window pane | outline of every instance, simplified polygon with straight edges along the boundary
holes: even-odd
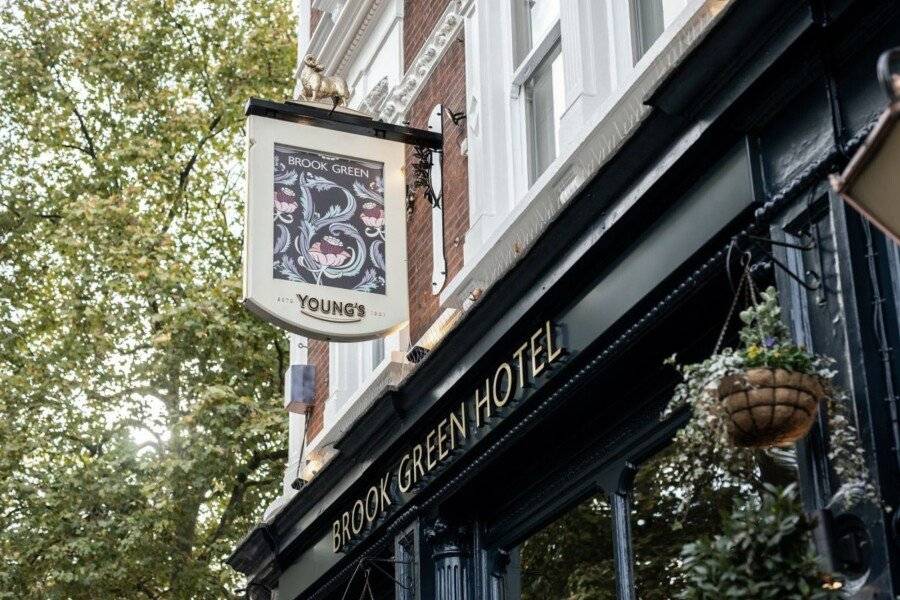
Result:
[[[395,592],[396,600],[419,600],[419,578],[418,574],[419,566],[418,562],[419,548],[415,526],[398,535],[395,539],[395,562],[394,566],[395,578]]]
[[[362,598],[366,600],[403,600],[402,596],[398,597],[396,591],[398,587],[395,568],[396,560],[391,547],[372,556],[369,565],[378,565],[377,567],[371,566],[352,571],[346,582],[338,585],[336,590],[326,596],[324,600],[356,600]]]
[[[635,34],[636,58],[640,58],[644,54],[687,4],[687,0],[633,0],[633,12],[635,19]]]
[[[558,137],[564,90],[562,57],[558,44],[526,83],[526,99],[528,114],[528,131],[530,158],[530,183],[534,182],[557,156],[559,141]]]
[[[372,341],[372,369],[378,367],[384,358],[385,354],[385,343],[384,339],[377,339]]]
[[[520,62],[529,52],[541,42],[550,30],[559,19],[560,8],[559,0],[514,0],[516,8],[513,15],[516,27],[514,39],[516,65]]]
[[[746,502],[758,496],[752,486],[713,468],[708,469],[700,480],[689,482],[676,479],[672,463],[679,458],[673,449],[669,448],[642,465],[635,479],[633,490],[631,526],[636,592],[639,600],[668,600],[677,596],[685,584],[680,571],[682,546],[723,532],[723,516],[731,513],[736,499]],[[758,454],[757,462],[762,479],[778,485],[785,485],[796,480],[793,451],[775,450]],[[678,508],[686,500],[686,505],[683,511]]]
[[[560,9],[559,0],[524,0],[526,3],[528,30],[527,51],[538,45],[545,35],[559,18]]]
[[[615,600],[615,572],[613,556],[611,509],[604,495],[588,499],[528,539],[511,553],[510,576],[511,585],[506,589],[509,600],[573,600],[577,599],[604,600]]]

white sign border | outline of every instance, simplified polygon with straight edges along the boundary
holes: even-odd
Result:
[[[400,142],[257,115],[249,115],[247,121],[247,171],[245,209],[243,306],[258,316],[286,330],[317,339],[340,341],[360,341],[384,337],[405,325],[408,320],[408,298],[405,190],[406,145]],[[385,295],[279,280],[273,277],[273,258],[274,230],[272,217],[274,180],[274,147],[276,143],[319,152],[384,163],[385,228],[387,239],[385,246],[386,280]],[[357,322],[336,322],[317,319],[301,312],[298,293],[322,299],[363,304],[366,308],[366,316]]]

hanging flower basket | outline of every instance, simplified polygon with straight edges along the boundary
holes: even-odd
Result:
[[[824,402],[823,417],[827,418],[828,464],[846,492],[841,504],[848,507],[863,499],[879,507],[882,501],[871,481],[865,453],[860,443],[846,394],[835,382],[835,361],[797,344],[783,321],[777,291],[772,287],[758,291],[752,278],[748,256],[724,325],[711,355],[698,362],[680,363],[674,354],[665,362],[675,366],[681,377],[661,418],[673,419],[685,408],[691,409],[687,423],[677,431],[672,442],[673,450],[654,471],[678,491],[674,512],[677,523],[681,523],[696,506],[702,490],[712,489],[738,495],[765,488],[774,472],[772,465],[789,452],[772,452],[770,448],[788,446],[806,436],[816,421],[820,402]],[[726,344],[729,324],[736,315],[741,320],[737,343]],[[746,300],[746,309],[737,310],[741,300]],[[721,555],[721,547],[714,546],[711,551]],[[752,498],[748,506],[756,506]]]
[[[718,397],[727,416],[726,424],[729,436],[733,444],[740,447],[766,447],[790,445],[806,435],[814,423],[820,401],[826,394],[818,376],[782,368],[759,367],[723,377],[717,387]]]
[[[782,321],[777,292],[771,287],[761,292],[757,291],[747,268],[740,281],[727,319],[712,355],[703,362],[678,366],[684,380],[676,388],[669,410],[683,404],[689,404],[704,417],[724,443],[741,448],[766,448],[790,445],[807,435],[815,422],[819,402],[830,395],[830,381],[834,374],[830,358],[816,354],[793,342],[788,330]],[[744,288],[750,305],[738,313],[742,326],[739,331],[740,344],[733,348],[722,348],[728,324],[734,314]]]

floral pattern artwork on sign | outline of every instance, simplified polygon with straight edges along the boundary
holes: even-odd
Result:
[[[386,292],[385,269],[385,225],[383,163],[321,153],[276,143],[274,150],[273,222],[274,226],[273,275],[275,279],[333,287],[348,290],[382,294]]]

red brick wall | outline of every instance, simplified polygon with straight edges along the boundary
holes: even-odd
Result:
[[[466,122],[455,125],[445,111],[443,122],[444,148],[443,176],[444,210],[444,247],[448,270],[446,281],[450,280],[463,267],[463,241],[468,228],[467,158],[461,154],[461,146],[466,134]],[[432,259],[431,210],[421,191],[417,190],[412,213],[408,220],[409,291],[410,299],[410,339],[413,343],[418,340],[428,327],[440,313],[439,296],[432,295],[431,277],[432,273]],[[466,111],[464,48],[463,41],[453,41],[408,113],[411,127],[425,128],[432,109],[438,103],[455,112]],[[412,150],[407,152],[407,173],[412,173]]]
[[[311,439],[321,431],[323,424],[324,404],[329,392],[329,342],[309,339],[308,343],[307,364],[315,366],[315,403],[308,417],[309,421],[307,427],[307,440]]]
[[[466,121],[456,126],[445,112],[443,123],[444,149],[443,175],[445,255],[448,269],[446,282],[462,269],[464,236],[468,229],[467,160],[460,150],[466,134]],[[410,341],[417,341],[440,313],[439,296],[432,295],[431,283],[432,261],[431,209],[421,191],[416,191],[413,212],[408,219],[409,296],[410,302]],[[408,118],[410,126],[425,129],[433,106],[440,104],[455,112],[465,111],[465,48],[462,40],[453,40],[409,111]],[[404,55],[407,69],[447,6],[448,0],[407,0],[404,21]],[[328,342],[309,341],[308,362],[316,367],[316,401],[309,418],[308,440],[312,438],[322,430],[324,402],[328,395]],[[412,149],[407,152],[407,183],[412,184]],[[313,28],[319,18],[313,15]]]
[[[404,29],[404,70],[407,70],[425,40],[431,32],[437,20],[446,8],[449,0],[407,0],[405,4]]]

